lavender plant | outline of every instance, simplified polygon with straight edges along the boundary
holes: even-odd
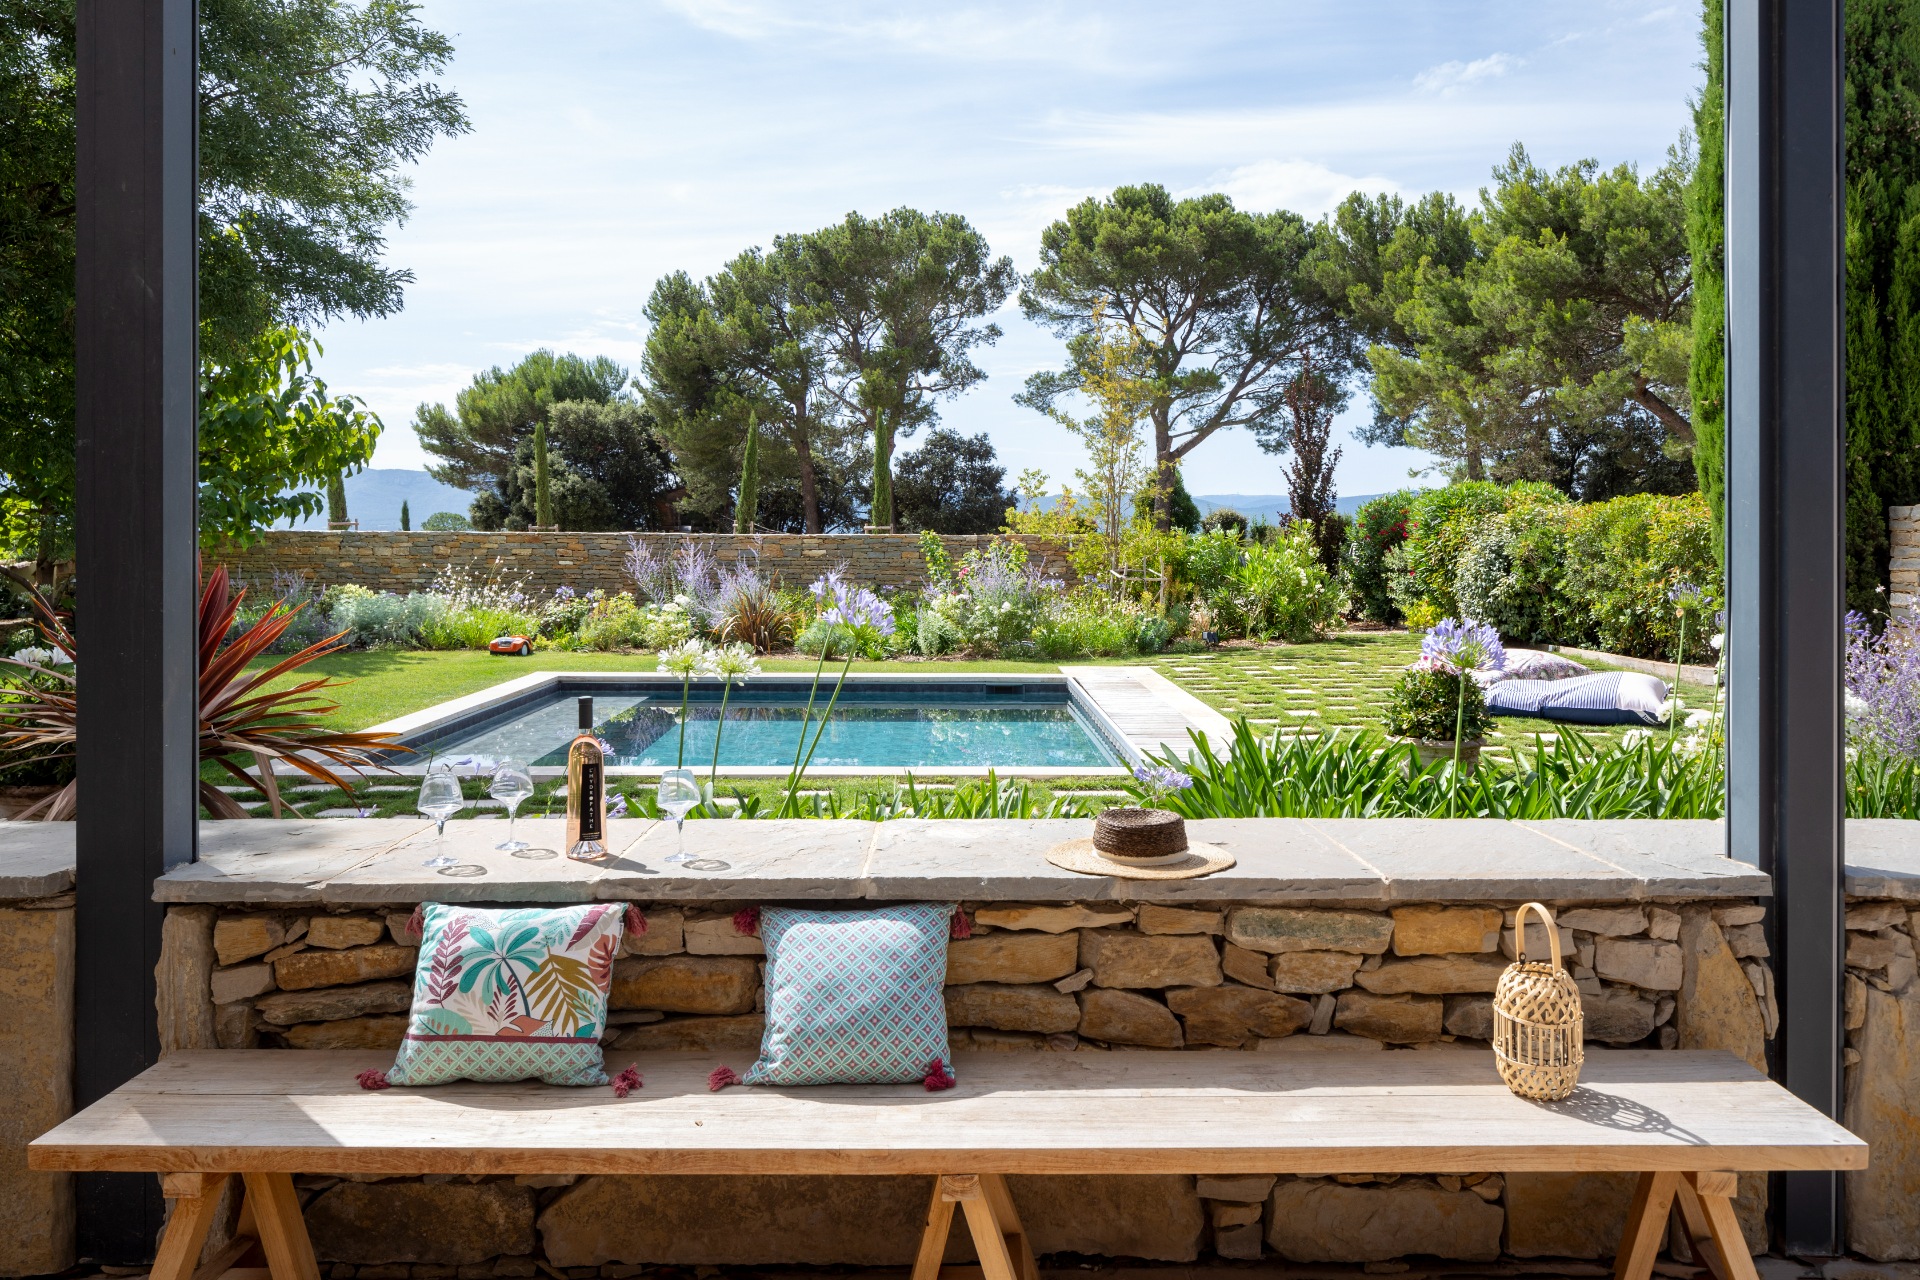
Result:
[[[1848,731],[1856,746],[1868,752],[1905,760],[1920,760],[1920,619],[1904,615],[1889,619],[1883,631],[1876,637],[1865,615],[1853,610],[1846,617],[1847,652],[1845,678]]]

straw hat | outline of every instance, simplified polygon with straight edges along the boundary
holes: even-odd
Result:
[[[1079,873],[1132,879],[1161,880],[1195,878],[1234,866],[1236,859],[1219,846],[1188,841],[1183,819],[1167,811],[1133,808],[1110,808],[1097,816],[1093,838],[1062,842],[1045,854],[1051,864]]]

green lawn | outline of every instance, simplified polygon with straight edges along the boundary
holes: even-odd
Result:
[[[1222,648],[1211,652],[1167,655],[1151,661],[1165,676],[1230,717],[1246,716],[1257,729],[1312,733],[1344,727],[1382,730],[1389,691],[1400,670],[1419,655],[1419,639],[1404,632],[1354,632],[1307,644]],[[1594,741],[1618,741],[1626,727],[1573,728],[1540,720],[1502,717],[1489,734],[1486,755],[1507,756],[1515,744],[1531,746],[1535,736],[1577,731]],[[1708,702],[1702,691],[1688,687],[1699,706]],[[1614,669],[1594,662],[1594,670]]]

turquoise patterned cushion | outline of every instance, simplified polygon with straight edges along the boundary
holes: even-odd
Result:
[[[952,904],[908,904],[848,911],[769,908],[761,913],[760,930],[767,955],[766,1026],[760,1055],[741,1083],[783,1085],[923,1081],[935,1062],[952,1075],[943,992]]]
[[[502,1082],[535,1079],[554,1085],[581,1086],[607,1084],[601,1045],[613,964],[621,943],[624,913],[620,906],[589,904],[558,908],[487,909],[428,902],[423,909],[424,924],[408,1031],[386,1083],[408,1087],[466,1080]]]

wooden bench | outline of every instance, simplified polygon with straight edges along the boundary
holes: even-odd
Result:
[[[161,1063],[30,1144],[34,1170],[159,1172],[174,1207],[151,1280],[217,1280],[233,1266],[266,1264],[274,1280],[319,1280],[291,1177],[295,1173],[933,1175],[930,1209],[912,1280],[936,1280],[956,1204],[963,1211],[987,1280],[1038,1280],[1032,1253],[1004,1181],[1005,1174],[1633,1172],[1641,1176],[1615,1269],[1619,1280],[1647,1280],[1675,1209],[1699,1255],[1723,1280],[1756,1280],[1731,1206],[1736,1171],[1864,1168],[1865,1144],[1729,1054],[1600,1050],[1589,1054],[1579,1091],[1564,1103],[1534,1104],[1510,1095],[1485,1051],[1287,1054],[1151,1052],[960,1054],[957,1089],[935,1094],[905,1085],[707,1091],[711,1054],[643,1055],[644,1088],[622,1101],[606,1090],[471,1084],[365,1093],[354,1076],[391,1058],[363,1052],[234,1051],[180,1054]],[[197,1266],[227,1178],[239,1175],[246,1190],[239,1238]]]

